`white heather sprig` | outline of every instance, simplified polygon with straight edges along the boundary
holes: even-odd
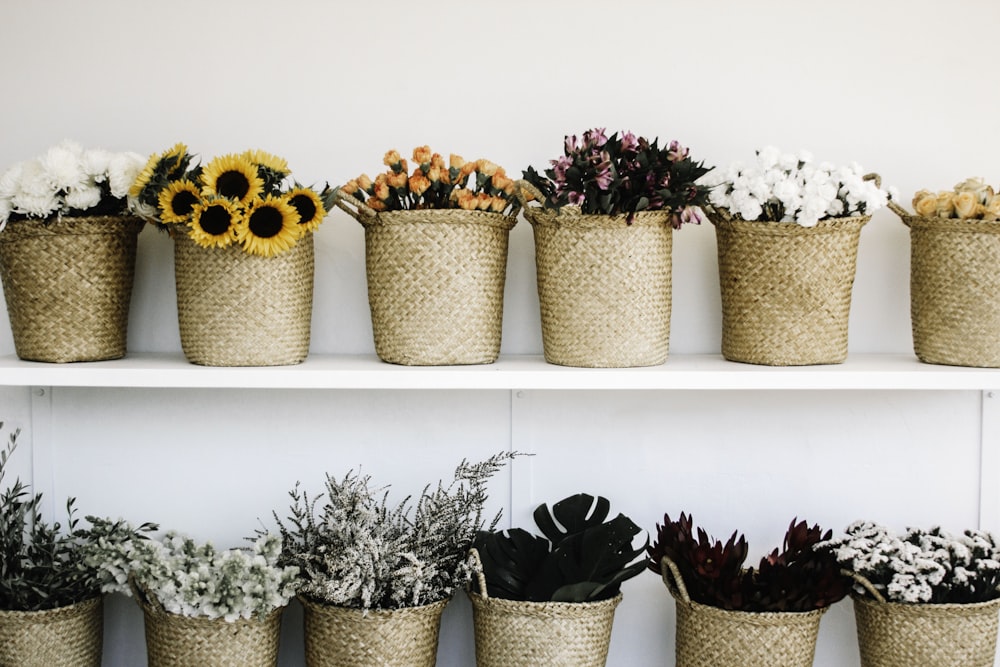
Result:
[[[162,541],[148,540],[134,543],[129,568],[141,589],[169,612],[189,617],[220,619],[231,622],[241,619],[262,618],[277,608],[285,606],[296,591],[299,569],[294,566],[280,566],[281,537],[273,534],[262,534],[249,549],[231,549],[218,552],[210,542],[199,544],[175,532],[167,532]]]
[[[127,197],[128,191],[145,164],[146,158],[134,152],[113,153],[100,149],[84,150],[78,143],[66,141],[50,148],[39,157],[16,164],[0,174],[0,231],[11,221],[29,218],[43,219],[76,211],[86,212],[98,209],[104,214],[123,214],[132,209]]]
[[[847,527],[845,536],[816,545],[831,550],[842,567],[863,576],[891,602],[912,603],[964,603],[990,600],[1000,596],[1000,545],[990,532],[967,530],[962,535],[954,536],[937,527],[927,530],[909,527],[901,536],[874,522],[858,521]],[[861,595],[865,590],[859,585],[854,588]]]
[[[826,162],[814,166],[810,152],[783,153],[772,145],[758,151],[754,164],[745,166],[737,161],[725,168],[717,168],[701,177],[696,183],[710,188],[709,201],[713,207],[723,209],[748,221],[793,222],[805,227],[815,226],[821,219],[871,214],[886,205],[894,189],[881,190],[873,181],[865,181],[863,168],[855,163],[840,168]]]

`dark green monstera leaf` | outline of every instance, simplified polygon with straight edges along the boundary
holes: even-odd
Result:
[[[535,509],[533,516],[535,523],[555,548],[567,536],[579,533],[589,528],[601,525],[610,513],[610,501],[603,497],[595,497],[588,494],[581,493],[566,498],[554,504],[551,509],[544,504]]]
[[[527,586],[550,552],[550,545],[547,539],[533,535],[522,529],[516,528],[501,532],[480,532],[472,545],[478,550],[487,584],[487,592],[489,596],[515,600],[525,600]]]

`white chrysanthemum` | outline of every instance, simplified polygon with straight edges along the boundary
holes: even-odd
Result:
[[[18,185],[18,191],[14,194],[35,196],[39,197],[44,196],[54,196],[55,190],[40,160],[34,159],[21,163],[21,172]]]
[[[67,206],[72,209],[86,210],[95,207],[100,203],[101,197],[101,189],[95,185],[84,184],[83,187],[78,187],[70,188],[66,194],[64,200]]]
[[[761,167],[766,170],[771,170],[778,165],[778,163],[781,157],[781,153],[779,149],[773,146],[767,146],[758,152],[757,160]]]
[[[146,158],[136,153],[127,152],[115,154],[110,160],[108,167],[108,179],[112,196],[118,198],[124,198],[146,163]]]
[[[49,149],[41,159],[41,165],[47,175],[50,184],[58,190],[66,190],[76,187],[87,178],[82,161],[82,149],[79,145],[72,142],[64,142]]]
[[[24,168],[23,163],[17,163],[0,174],[0,197],[9,199],[19,192],[21,188],[20,184]]]
[[[15,212],[32,217],[41,218],[46,218],[60,210],[61,203],[52,192],[44,194],[37,195],[26,193],[20,193],[14,196],[11,202]]]
[[[81,161],[85,173],[99,183],[103,182],[107,177],[108,168],[113,154],[107,150],[99,149],[90,149],[83,152]]]
[[[12,212],[13,208],[10,200],[5,198],[0,198],[0,231],[3,231]]]

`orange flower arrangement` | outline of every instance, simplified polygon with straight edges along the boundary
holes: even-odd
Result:
[[[453,208],[500,213],[510,212],[514,199],[515,184],[503,168],[485,159],[466,162],[461,156],[451,154],[447,165],[440,153],[433,153],[428,145],[413,150],[412,159],[415,165],[411,173],[407,161],[395,150],[388,151],[382,160],[388,171],[378,174],[373,181],[366,173],[343,185],[340,192],[353,196],[375,211],[386,211]]]

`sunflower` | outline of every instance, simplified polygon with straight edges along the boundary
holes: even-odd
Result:
[[[269,195],[262,199],[258,198],[251,203],[245,215],[237,227],[237,238],[248,253],[266,257],[272,257],[291,248],[304,232],[298,224],[299,216],[297,211],[289,202],[287,197],[277,197]]]
[[[200,192],[197,186],[189,180],[185,179],[171,183],[159,193],[158,204],[161,221],[167,223],[181,223],[189,220],[194,208],[200,201]]]
[[[170,149],[159,154],[151,155],[131,186],[128,195],[137,199],[156,176],[158,180],[164,178],[176,178],[182,174],[190,159],[187,154],[187,146],[182,143],[177,143]]]
[[[217,198],[209,201],[200,203],[194,206],[189,235],[199,246],[207,248],[229,246],[236,238],[236,231],[241,218],[240,209],[236,203],[224,198]]]
[[[276,173],[283,177],[290,174],[290,170],[285,159],[261,150],[247,150],[240,157],[258,166]]]
[[[203,187],[203,193],[207,195],[223,197],[245,204],[252,200],[262,192],[263,182],[258,174],[257,167],[243,156],[231,154],[221,156],[214,159],[205,166],[201,176]]]
[[[298,213],[298,223],[302,232],[310,232],[316,229],[326,216],[327,212],[317,193],[310,188],[296,187],[291,190],[285,195],[289,203]]]

